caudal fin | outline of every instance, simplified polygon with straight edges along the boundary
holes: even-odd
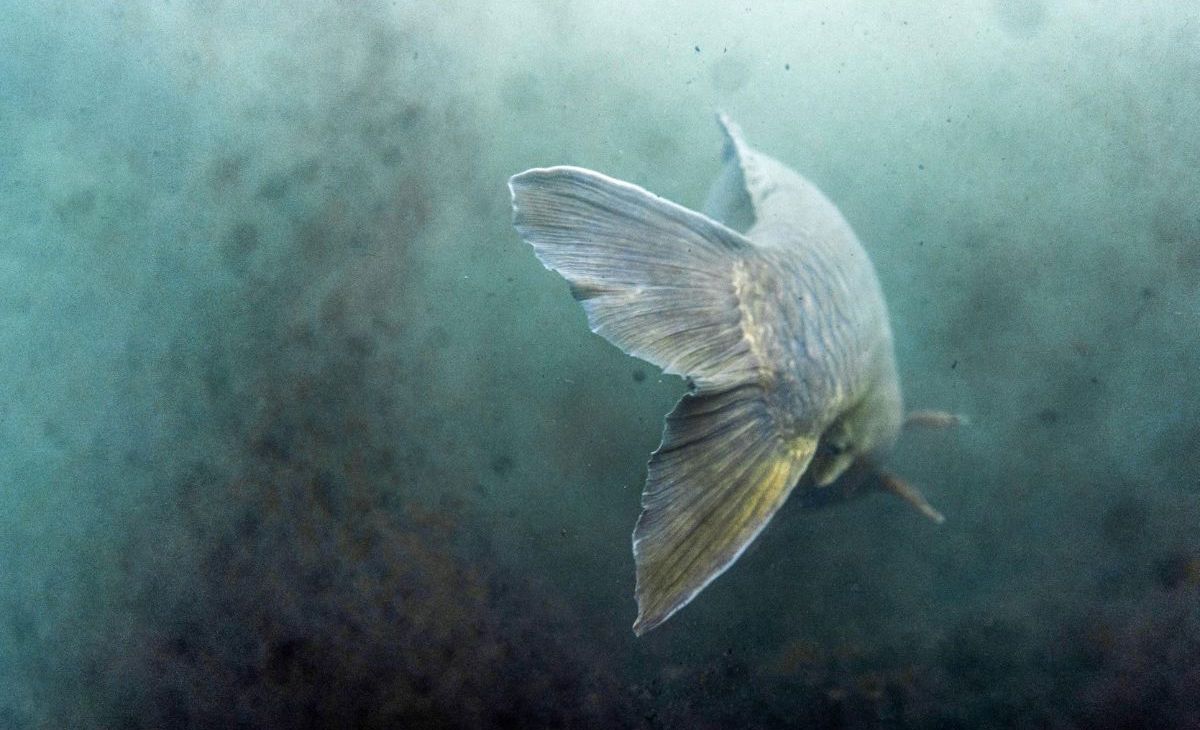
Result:
[[[631,184],[580,168],[559,167],[526,171],[510,179],[515,226],[546,267],[562,274],[586,311],[592,329],[617,346],[672,373],[690,377],[697,389],[680,401],[668,417],[660,447],[651,457],[640,517],[634,535],[639,613],[634,629],[639,635],[666,620],[729,566],[766,525],[806,469],[817,444],[813,436],[795,433],[774,388],[776,374],[764,355],[765,323],[778,316],[765,292],[777,289],[753,244],[737,232],[705,216],[665,200]]]

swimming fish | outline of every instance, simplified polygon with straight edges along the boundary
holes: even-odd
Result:
[[[689,389],[667,417],[660,446],[650,457],[640,516],[633,535],[638,610],[634,631],[639,636],[667,620],[737,560],[797,486],[811,502],[838,501],[831,486],[854,464],[841,496],[860,492],[867,474],[873,487],[898,494],[938,523],[942,517],[913,486],[876,468],[894,444],[905,421],[887,308],[877,275],[864,248],[836,206],[814,185],[777,160],[749,147],[739,127],[725,114],[717,115],[724,134],[723,166],[701,214],[633,185],[581,167],[533,168],[510,178],[514,226],[545,267],[562,275],[585,310],[591,329],[626,352],[687,379]],[[938,412],[918,412],[911,422],[920,425],[947,425],[957,418]]]

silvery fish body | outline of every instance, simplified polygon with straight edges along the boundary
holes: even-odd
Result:
[[[516,228],[546,267],[561,274],[585,309],[592,329],[628,353],[688,379],[691,389],[667,417],[661,444],[651,457],[634,540],[639,614],[633,628],[638,635],[662,623],[732,564],[761,531],[794,489],[823,490],[853,465],[876,464],[894,444],[904,420],[887,309],[876,273],[863,247],[837,208],[812,184],[780,162],[750,148],[730,118],[719,115],[725,135],[724,165],[702,214],[667,201],[638,187],[583,168],[534,168],[510,179]],[[891,488],[937,519],[941,518],[912,489],[899,482]]]

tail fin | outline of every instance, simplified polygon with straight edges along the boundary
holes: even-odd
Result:
[[[697,391],[684,397],[668,417],[661,445],[650,459],[642,513],[634,534],[639,616],[633,628],[639,635],[666,620],[734,562],[779,508],[810,462],[817,439],[794,432],[774,389],[775,373],[762,348],[774,313],[771,299],[755,293],[775,290],[772,274],[747,238],[723,225],[630,184],[576,167],[533,169],[511,178],[515,226],[546,267],[562,274],[587,313],[591,327],[615,345],[674,374],[692,377]]]

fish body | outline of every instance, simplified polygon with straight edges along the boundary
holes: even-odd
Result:
[[[628,353],[688,379],[690,390],[667,417],[662,442],[649,461],[640,517],[633,535],[639,614],[633,629],[640,635],[665,621],[733,563],[761,531],[794,489],[823,490],[853,465],[877,464],[894,445],[904,420],[887,309],[877,275],[867,253],[838,209],[811,183],[780,162],[749,147],[735,122],[720,114],[725,140],[722,169],[700,214],[629,183],[577,167],[536,168],[510,178],[514,225],[546,267],[563,275],[585,310],[592,329]]]
[[[761,341],[765,350],[762,360],[777,364],[775,389],[787,412],[812,418],[810,428],[826,437],[809,470],[818,486],[830,485],[857,457],[873,454],[881,458],[894,444],[902,423],[902,403],[887,308],[877,274],[864,247],[836,206],[813,184],[782,163],[748,146],[738,126],[723,114],[719,117],[725,136],[724,166],[704,209],[711,218],[739,229],[757,249],[747,267],[757,269],[746,290],[746,299],[771,312],[747,325],[747,336]]]

